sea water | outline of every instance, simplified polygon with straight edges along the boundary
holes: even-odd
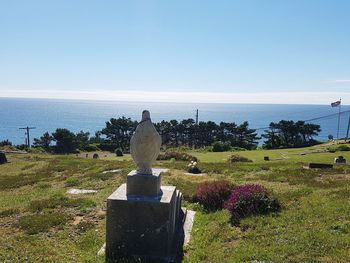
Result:
[[[328,135],[332,134],[335,138],[337,134],[338,108],[333,108],[329,105],[312,105],[260,104],[237,104],[183,103],[160,103],[103,101],[36,99],[0,98],[0,140],[8,139],[15,144],[25,143],[25,130],[18,129],[29,126],[34,128],[30,133],[31,139],[40,137],[46,131],[51,133],[57,128],[66,128],[74,132],[87,131],[93,134],[97,131],[102,129],[110,118],[129,117],[134,120],[140,120],[142,110],[146,109],[150,110],[153,122],[175,119],[179,120],[191,118],[195,119],[197,108],[199,115],[199,121],[230,122],[241,123],[248,120],[250,128],[256,128],[260,135],[270,123],[282,120],[308,120],[322,117],[309,122],[320,124],[322,130],[316,138],[320,140],[327,140]],[[342,106],[342,112],[340,122],[340,137],[345,137],[347,131],[349,116],[350,106]]]

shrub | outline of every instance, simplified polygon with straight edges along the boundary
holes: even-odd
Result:
[[[99,151],[100,150],[98,146],[95,144],[89,144],[85,146],[81,149],[84,151],[91,152]]]
[[[166,152],[164,153],[159,155],[157,159],[158,160],[169,160],[173,158],[178,161],[197,161],[197,159],[196,157],[186,153],[176,152]]]
[[[230,144],[221,142],[219,141],[212,143],[212,151],[215,152],[219,152],[230,151],[231,149],[231,148]]]
[[[246,151],[247,149],[240,147],[231,147],[231,151]]]
[[[115,150],[116,157],[117,156],[119,157],[123,156],[123,153],[121,149],[119,148]]]
[[[241,156],[238,154],[234,154],[230,156],[228,160],[230,163],[243,162],[251,162],[253,161],[245,157]]]
[[[0,141],[0,146],[12,146],[12,141],[11,143],[8,139],[6,140]]]
[[[101,142],[98,146],[98,148],[102,150],[103,151],[107,151],[114,152],[119,146],[119,145],[110,141],[105,141]]]
[[[199,184],[197,188],[196,194],[196,198],[199,203],[203,206],[205,210],[209,211],[213,211],[218,210],[223,208],[224,203],[230,195],[234,187],[229,181],[223,180],[219,180],[215,181],[206,181]]]
[[[241,218],[251,215],[264,214],[277,211],[281,208],[278,200],[270,196],[266,188],[260,185],[254,184],[247,184],[235,188],[226,202],[225,201],[224,208],[230,212],[232,221],[237,224]]]
[[[332,153],[339,151],[350,151],[350,147],[346,145],[340,145],[338,146],[334,147],[330,147],[329,146],[328,151]]]

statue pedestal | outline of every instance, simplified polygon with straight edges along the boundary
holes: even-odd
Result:
[[[145,260],[148,262],[174,262],[177,254],[178,250],[182,248],[183,230],[183,223],[185,215],[181,207],[182,194],[173,186],[160,186],[160,174],[155,178],[137,175],[130,173],[127,182],[132,185],[122,184],[107,200],[106,250],[106,262],[123,262],[119,260],[124,258]],[[158,192],[146,186],[142,190],[142,185],[137,185],[140,181],[154,186],[159,184],[159,191],[162,195],[151,195],[152,194]],[[149,193],[150,195],[141,195],[140,193]]]
[[[131,171],[128,175],[127,178],[127,196],[130,197],[135,196],[133,197],[142,196],[157,197],[161,196],[161,171],[157,170],[158,169],[153,169],[153,171],[152,175],[150,175],[138,174],[136,170]]]

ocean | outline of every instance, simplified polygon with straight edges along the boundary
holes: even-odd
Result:
[[[269,126],[270,122],[277,122],[283,119],[288,120],[308,120],[318,118],[309,122],[320,124],[322,130],[317,139],[325,141],[330,133],[336,138],[337,130],[338,108],[333,108],[329,105],[324,105],[246,104],[172,103],[123,102],[109,101],[63,100],[45,99],[0,98],[0,141],[7,139],[16,144],[25,143],[25,131],[18,128],[35,127],[30,133],[31,139],[40,137],[45,131],[52,132],[57,128],[66,128],[74,132],[87,131],[93,134],[105,126],[105,122],[112,118],[117,118],[122,116],[129,117],[134,120],[140,120],[142,110],[146,109],[150,110],[152,119],[155,122],[174,119],[179,120],[190,118],[195,119],[196,108],[199,112],[199,121],[230,122],[242,123],[244,121],[248,121],[251,128],[258,129],[259,134],[263,132],[265,127]],[[342,112],[340,126],[340,136],[345,137],[348,125],[350,106],[346,105],[341,108]]]

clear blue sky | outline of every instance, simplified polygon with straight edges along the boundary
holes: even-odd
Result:
[[[273,102],[293,97],[295,101],[304,98],[302,102],[327,103],[342,96],[350,101],[350,1],[296,0],[271,1],[267,0],[215,1],[192,0],[126,1],[94,1],[82,0],[38,1],[34,0],[12,1],[0,1],[0,96],[31,96],[79,98],[108,98],[109,92],[115,100],[120,92],[126,100],[129,95],[144,92],[145,98],[152,99],[158,91],[163,95],[157,98],[166,100],[173,96],[181,101],[181,96],[201,94],[210,100],[212,94],[222,94],[223,99],[232,93],[232,99],[239,97],[242,102],[252,102],[248,98],[265,96]],[[293,96],[272,96],[279,93],[297,94]]]

